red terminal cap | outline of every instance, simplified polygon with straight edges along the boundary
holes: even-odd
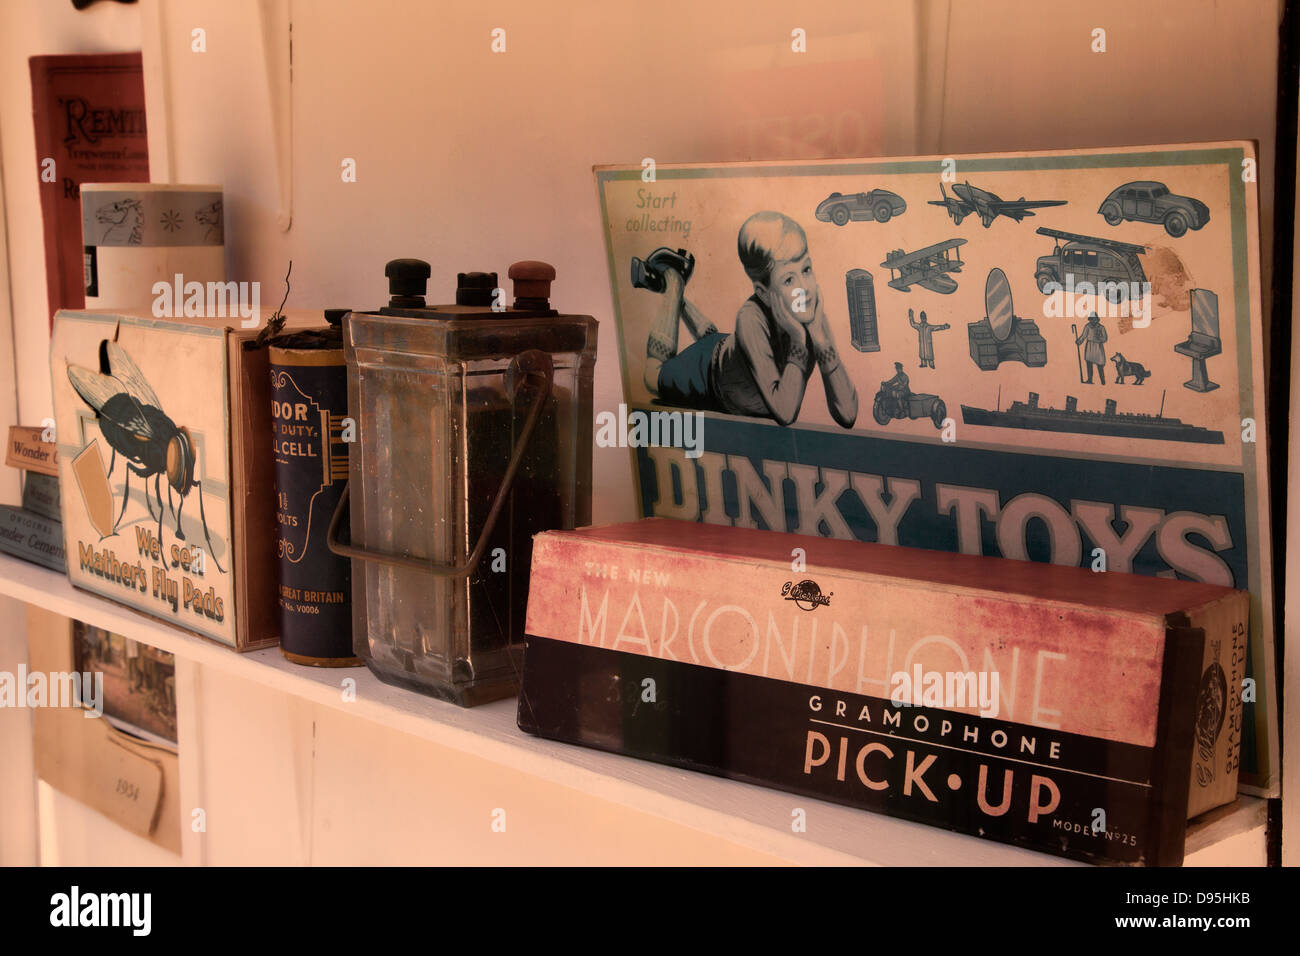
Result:
[[[534,260],[526,260],[512,264],[508,271],[508,277],[512,280],[515,298],[515,309],[548,309],[551,282],[556,278],[556,269],[548,263]]]

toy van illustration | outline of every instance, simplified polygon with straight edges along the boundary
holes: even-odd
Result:
[[[1048,294],[1066,287],[1076,288],[1082,283],[1090,283],[1097,294],[1102,294],[1113,304],[1139,295],[1147,279],[1138,256],[1146,250],[1145,246],[1040,227],[1036,233],[1057,239],[1052,254],[1039,257],[1036,263],[1035,278],[1039,291]]]

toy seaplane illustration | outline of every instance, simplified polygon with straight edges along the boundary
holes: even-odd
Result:
[[[945,206],[955,225],[959,225],[967,215],[978,214],[985,228],[989,228],[997,216],[1005,216],[1021,223],[1025,217],[1034,216],[1030,209],[1065,205],[1066,201],[1053,200],[1039,201],[1027,201],[1022,197],[1015,201],[1002,200],[999,196],[975,186],[969,182],[953,184],[954,197],[948,195],[941,180],[940,182],[942,199],[929,201],[930,205]]]
[[[960,238],[954,238],[908,253],[901,249],[891,251],[881,265],[889,269],[892,275],[887,285],[897,290],[907,292],[913,284],[919,284],[928,290],[942,294],[950,294],[957,289],[957,282],[948,276],[948,272],[960,272],[964,263],[954,250],[968,240]]]

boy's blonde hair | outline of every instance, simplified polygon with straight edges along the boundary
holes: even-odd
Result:
[[[768,285],[775,262],[796,260],[807,254],[807,242],[805,232],[798,223],[782,213],[771,211],[761,211],[750,216],[741,227],[738,237],[738,254],[746,274],[752,281]]]

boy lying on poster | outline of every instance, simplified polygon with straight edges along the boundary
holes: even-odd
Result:
[[[644,260],[632,258],[632,279],[634,286],[663,294],[662,303],[649,332],[644,380],[648,390],[665,404],[737,415],[771,418],[785,427],[796,421],[813,367],[820,368],[830,414],[841,427],[852,428],[857,414],[857,393],[838,356],[808,251],[805,233],[797,222],[780,213],[766,211],[753,214],[740,229],[737,246],[741,263],[753,286],[753,295],[739,308],[733,334],[722,333],[683,294],[695,262],[689,252],[659,248]],[[694,341],[684,349],[678,350],[679,329],[684,325]]]

